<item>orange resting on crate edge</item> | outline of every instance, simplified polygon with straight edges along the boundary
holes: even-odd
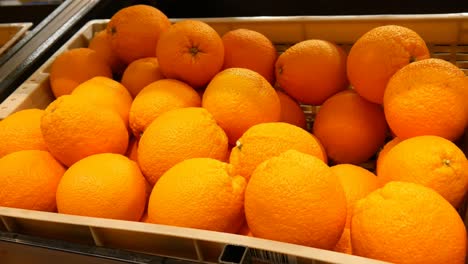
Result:
[[[295,150],[289,150],[258,165],[251,177],[246,190],[245,199],[245,212],[248,225],[253,235],[257,237],[325,249],[333,249],[341,236],[346,220],[346,201],[345,194],[338,178],[323,161],[311,155],[302,153]]]
[[[467,250],[466,243],[466,229],[462,220],[455,209],[441,196],[431,189],[418,184],[403,182],[390,182],[382,188],[375,191],[357,203],[353,214],[351,226],[351,240],[353,248],[353,254],[364,257],[382,260],[394,263],[417,263],[432,264],[447,263],[460,264],[465,263]]]
[[[222,232],[237,233],[242,224],[244,219],[244,210],[243,205],[246,182],[243,177],[233,174],[231,165],[211,158],[196,158],[185,160],[177,164],[164,173],[154,187],[150,197],[148,209],[148,222],[161,224],[195,228]]]
[[[135,162],[122,155],[109,153],[103,153],[90,156],[79,161],[73,165],[66,171],[61,180],[57,190],[57,205],[59,213],[134,221],[139,221],[145,209],[146,201],[146,183],[144,178]]]
[[[40,150],[23,150],[8,154],[0,159],[0,182],[3,182],[0,186],[0,206],[10,207],[33,210],[55,212],[57,208],[56,205],[56,191],[60,180],[66,169],[48,152]]]
[[[385,90],[389,79],[400,69],[414,61],[426,59],[430,57],[429,51],[423,39],[417,33],[410,29],[405,27],[394,25],[386,25],[374,28],[360,37],[352,47],[349,53],[347,63],[347,75],[351,84],[357,92],[367,100],[375,103],[382,104]]]

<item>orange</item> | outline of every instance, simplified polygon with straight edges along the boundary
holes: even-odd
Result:
[[[151,123],[143,134],[139,142],[138,149],[138,161],[143,173],[150,184],[154,185],[163,174],[169,169],[181,161],[192,158],[212,158],[220,160],[225,160],[228,149],[227,137],[223,130],[219,127],[211,114],[206,110],[202,108],[189,107],[171,110],[162,114]]]
[[[330,42],[323,40],[307,40],[298,43],[289,48],[283,53],[279,57],[276,63],[276,78],[279,84],[287,93],[300,102],[315,105],[321,105],[327,98],[340,91],[346,89],[348,82],[346,76],[346,54],[342,48]]]
[[[264,123],[253,126],[247,130],[237,142],[235,147],[231,150],[230,161],[237,173],[243,176],[248,180],[255,169],[259,164],[288,150],[292,149],[315,156],[321,160],[326,162],[327,158],[326,153],[323,152],[320,142],[312,135],[308,132],[291,124],[278,122],[272,123]]]
[[[244,220],[243,200],[246,183],[244,178],[233,174],[229,164],[211,158],[195,158],[180,162],[164,173],[154,187],[150,197],[148,212],[148,222],[154,223],[224,232],[237,232],[241,226]]]
[[[285,242],[326,249],[332,249],[338,241],[345,225],[346,217],[346,201],[345,194],[338,178],[324,162],[316,157],[293,150],[289,150],[260,164],[254,172],[247,186],[245,196],[245,212],[247,221],[253,236]]]
[[[57,57],[52,64],[50,71],[50,84],[52,92],[57,98],[63,95],[71,94],[72,91],[80,84],[96,76],[102,76],[112,78],[112,72],[109,65],[107,63],[96,51],[88,48],[78,48],[66,51]]]
[[[271,41],[265,36],[259,32],[247,29],[237,29],[228,32],[222,36],[222,38],[224,49],[224,63],[223,68],[246,68],[255,71],[263,76],[266,80],[272,84],[274,84],[274,67],[277,57],[277,52],[275,47]]]
[[[137,59],[154,56],[155,51],[161,34],[170,27],[170,22],[164,13],[156,8],[146,5],[133,5],[120,10],[112,16],[107,26],[106,31],[110,38],[111,44],[113,49],[121,60],[128,64]]]
[[[222,41],[217,32],[204,22],[193,20],[186,20],[173,24],[167,31],[162,34],[156,50],[156,55],[159,61],[161,72],[168,78],[178,79],[185,82],[195,88],[204,86],[221,70],[224,59],[224,50]]]
[[[95,105],[82,98],[68,95],[57,99],[47,107],[41,122],[41,129],[44,139],[49,150],[53,156],[67,166],[70,166],[81,159],[94,154],[110,152],[122,154],[126,151],[128,143],[128,134],[126,126],[118,114],[113,111]]]
[[[45,144],[40,127],[41,119],[44,113],[44,110],[34,109],[29,109],[25,110],[21,110],[12,114],[1,121],[0,122],[0,158],[12,152],[23,150],[47,150],[46,142]]]
[[[402,182],[392,182],[370,194],[365,198],[357,203],[353,214],[351,226],[351,239],[353,247],[353,254],[365,257],[377,259],[395,263],[427,264],[450,263],[457,264],[465,263],[466,251],[466,230],[462,220],[454,208],[438,194],[433,190],[417,184]]]
[[[277,94],[280,101],[281,111],[280,121],[288,123],[306,129],[306,120],[305,115],[302,109],[298,103],[293,99],[283,92],[277,91]]]
[[[395,146],[403,140],[399,139],[401,138],[395,137],[384,145],[384,147],[380,150],[376,163],[376,173],[379,174],[379,172],[381,165],[382,162],[387,153]]]
[[[379,184],[376,176],[371,172],[361,167],[349,164],[342,164],[331,167],[332,172],[337,175],[344,190],[347,203],[347,215],[345,227],[339,242],[337,244],[334,249],[335,251],[352,254],[352,247],[350,237],[350,225],[353,209],[357,201],[365,197],[373,191],[379,188]]]
[[[145,87],[136,97],[131,106],[130,113],[130,126],[135,136],[139,137],[151,123],[155,119],[160,115],[165,112],[173,109],[187,107],[197,107],[201,106],[201,99],[197,92],[191,87],[183,82],[172,79],[164,79],[152,83]]]
[[[149,58],[144,58],[133,61],[125,70],[123,74],[121,82],[128,90],[131,93],[132,97],[136,97],[141,90],[146,86],[153,82],[157,81],[164,78],[161,72],[157,58],[153,57],[147,57]]]
[[[60,180],[66,169],[57,161],[53,157],[49,152],[38,150],[23,150],[14,152],[0,158],[0,182],[3,182],[0,186],[0,206],[52,212],[56,210],[56,191]]]
[[[94,77],[76,87],[72,94],[74,97],[78,96],[88,102],[114,111],[119,114],[126,125],[128,124],[129,114],[130,108],[132,104],[132,97],[124,86],[118,82],[106,77]]]
[[[129,141],[128,147],[126,152],[126,156],[131,160],[138,162],[138,157],[137,155],[138,151],[138,147],[139,139],[135,138],[136,137],[131,137]]]
[[[385,90],[389,79],[400,69],[412,62],[429,58],[430,54],[424,41],[417,33],[410,29],[405,27],[393,25],[386,25],[372,29],[359,38],[352,47],[349,53],[347,63],[347,74],[350,82],[356,91],[367,100],[375,103],[382,104]]]
[[[358,164],[366,161],[373,156],[384,143],[387,130],[387,126],[383,110],[381,106],[370,102],[362,98],[355,92],[351,90],[347,90],[339,93],[328,99],[320,108],[316,116],[313,128],[313,133],[323,145],[329,158],[336,163],[347,163]]]
[[[116,53],[113,49],[111,45],[110,39],[105,29],[96,33],[89,43],[88,48],[95,50],[109,65],[113,73],[121,74],[125,68],[125,64],[119,59]]]
[[[83,159],[76,163],[67,170],[61,180],[57,190],[57,205],[59,213],[86,216],[125,220],[138,221],[141,217],[145,208],[146,196],[145,192],[146,184],[144,179],[136,163],[119,154],[104,153],[90,156]]]
[[[252,126],[261,123],[279,121],[280,117],[281,108],[279,99],[275,91],[269,83],[259,74],[251,70],[240,68],[231,68],[223,71],[215,76],[206,89],[203,95],[202,106],[208,110],[214,117],[218,123],[225,131],[228,136],[230,144],[234,145],[244,132]]]
[[[439,59],[429,59],[412,63],[404,67],[393,76],[388,83],[384,98],[384,105],[385,115],[389,125],[392,130],[399,138],[404,139],[416,136],[425,135],[434,135],[443,137],[452,140],[459,138],[463,133],[468,124],[468,108],[467,103],[468,97],[465,96],[468,90],[468,80],[463,71],[452,64],[446,61]]]
[[[246,236],[250,236],[251,237],[253,236],[251,231],[250,230],[246,221],[245,220],[238,232],[238,234]]]
[[[401,181],[417,183],[433,189],[439,193],[455,207],[459,206],[468,190],[468,162],[463,152],[453,143],[443,138],[435,136],[419,136],[402,141],[391,149],[385,156],[381,163],[379,171],[378,177],[382,184],[392,181]]]

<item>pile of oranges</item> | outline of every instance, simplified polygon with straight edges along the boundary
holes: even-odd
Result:
[[[261,33],[246,29],[232,30],[221,36],[206,23],[195,20],[185,20],[172,24],[162,12],[151,6],[135,5],[121,10],[112,17],[105,31],[97,32],[87,48],[72,49],[57,56],[50,69],[50,87],[56,98],[45,110],[31,109],[16,112],[0,122],[0,206],[180,226],[247,235],[336,251],[399,263],[464,263],[467,250],[465,225],[456,210],[461,207],[468,189],[468,161],[461,148],[468,123],[468,79],[462,71],[449,62],[432,58],[424,41],[415,31],[392,24],[375,28],[361,36],[347,53],[340,46],[325,40],[305,40],[290,47],[279,56],[272,42]],[[317,106],[318,111],[309,128],[300,104]],[[378,164],[375,171],[358,166],[373,160]]]

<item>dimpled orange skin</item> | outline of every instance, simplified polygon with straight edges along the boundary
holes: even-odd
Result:
[[[456,208],[460,205],[468,189],[468,162],[463,152],[453,143],[443,138],[435,136],[419,136],[402,141],[388,152],[382,162],[378,174],[378,178],[382,185],[391,181],[404,181],[417,183],[433,189],[443,196],[446,199]]]
[[[121,154],[125,153],[128,143],[128,134],[126,126],[119,115],[114,111],[96,106],[79,97],[75,97],[71,95],[66,95],[57,99],[47,107],[41,121],[41,129],[44,139],[49,150],[54,157],[67,166],[71,166],[72,164],[85,157],[95,154],[108,152]]]
[[[394,138],[385,144],[381,151],[379,152],[378,157],[376,163],[376,174],[379,174],[379,169],[380,171],[381,164],[387,153],[395,146],[402,141],[400,138],[396,137]]]
[[[197,92],[190,86],[180,81],[172,79],[164,79],[152,83],[147,86],[137,95],[132,104],[130,110],[130,127],[135,136],[139,137],[151,123],[156,118],[163,113],[177,108],[190,107],[201,107],[201,99]]]
[[[243,200],[246,183],[244,178],[233,174],[229,164],[211,158],[195,158],[180,162],[166,172],[155,185],[151,194],[148,209],[148,222],[160,224],[170,225],[233,233],[238,231],[244,220]]]
[[[350,164],[339,164],[331,167],[332,172],[337,175],[345,193],[347,204],[347,215],[345,228],[339,241],[333,250],[335,251],[352,254],[352,247],[350,237],[350,223],[354,207],[357,201],[363,198],[373,191],[379,188],[378,178],[371,172],[361,167]]]
[[[53,157],[49,152],[38,150],[23,150],[8,154],[0,159],[0,182],[3,182],[0,186],[0,206],[52,212],[56,211],[56,202],[55,200],[57,187],[61,178],[66,169],[57,161]]]
[[[304,129],[306,129],[306,120],[305,115],[300,105],[293,99],[283,92],[277,91],[277,94],[280,101],[281,109],[281,114],[280,121],[295,125]]]
[[[428,264],[449,263],[457,264],[465,263],[466,251],[466,230],[462,220],[454,208],[441,196],[434,191],[418,184],[402,182],[390,182],[382,188],[375,191],[357,203],[352,219],[351,228],[351,237],[353,248],[353,254],[360,256],[382,260],[394,263]]]
[[[51,89],[55,97],[57,98],[63,95],[71,94],[74,89],[80,84],[96,76],[102,76],[112,78],[112,72],[110,67],[104,59],[94,50],[87,48],[79,48],[66,51],[57,57],[52,64],[50,71],[50,83]]]
[[[76,163],[67,170],[62,179],[57,190],[57,205],[59,213],[124,220],[139,221],[145,209],[146,199],[146,182],[136,163],[121,155],[109,153],[104,153],[87,157]]]
[[[41,119],[44,113],[44,110],[36,109],[28,109],[24,110],[21,110],[12,114],[4,119],[0,121],[0,158],[10,153],[22,150],[47,150],[47,147],[42,135],[40,127]]]
[[[139,142],[138,149],[138,162],[143,173],[150,184],[154,185],[163,174],[174,165],[186,159],[204,157],[225,161],[228,149],[228,143],[226,134],[217,124],[213,117],[206,109],[202,108],[189,107],[171,110],[162,114],[151,123],[143,134]]]
[[[224,60],[224,49],[222,41],[217,32],[210,26],[203,22],[195,20],[185,20],[174,24],[165,32],[161,35],[156,52],[156,56],[158,59],[162,73],[168,78],[178,79],[185,82],[195,88],[201,87],[205,85],[221,70]]]
[[[288,150],[292,149],[315,156],[325,162],[327,161],[326,153],[324,153],[320,142],[312,135],[308,132],[291,124],[279,122],[274,122],[270,123],[263,123],[253,126],[247,130],[237,142],[236,146],[231,150],[230,161],[237,173],[243,176],[248,180],[250,176],[257,166],[263,162]]]
[[[360,37],[352,47],[349,53],[347,63],[347,75],[351,84],[358,93],[366,99],[375,103],[382,104],[388,80],[400,69],[414,61],[424,60],[430,57],[429,51],[423,39],[417,33],[410,29],[401,26],[391,25],[387,25],[374,28]]]
[[[267,37],[260,33],[252,30],[244,29],[237,29],[228,32],[222,36],[225,53],[223,69],[235,67],[240,68],[246,68],[257,72],[263,76],[266,80],[272,84],[274,84],[274,67],[277,57],[277,51],[273,44]]]
[[[279,84],[287,93],[300,102],[315,105],[320,105],[328,98],[334,94],[347,88],[348,84],[346,76],[346,54],[342,48],[330,42],[322,40],[307,40],[298,43],[288,49],[278,57],[275,68],[276,78]]]
[[[245,198],[245,211],[247,221],[253,236],[263,238],[325,249],[332,249],[338,241],[345,225],[346,217],[346,198],[338,178],[323,161],[313,156],[293,150],[289,150],[260,164],[254,172],[247,186]]]
[[[237,141],[247,129],[254,125],[267,122],[275,122],[279,121],[281,113],[281,107],[279,99],[273,87],[259,74],[249,69],[237,68],[229,68],[216,75],[207,87],[203,95],[202,102],[202,106],[208,110],[214,117],[218,123],[225,131],[228,136],[230,144],[235,145]]]
[[[107,33],[110,37],[111,43],[113,49],[121,60],[128,64],[137,59],[154,56],[155,51],[161,34],[169,28],[171,24],[166,15],[156,8],[146,5],[133,5],[120,10],[112,16],[106,28]]]
[[[384,143],[387,130],[387,126],[383,110],[380,105],[374,104],[361,97],[355,92],[351,90],[347,90],[339,93],[328,99],[320,108],[315,119],[313,129],[313,133],[323,145],[329,158],[337,163],[347,163],[358,164],[366,161],[373,156]]]
[[[129,115],[130,108],[132,104],[132,98],[130,94],[124,86],[115,80],[105,77],[94,77],[76,87],[72,94],[74,96],[80,96],[85,100],[98,106],[113,110],[119,114],[126,125],[128,125]]]
[[[446,61],[439,59],[429,59],[409,64],[396,73],[388,83],[384,98],[384,105],[385,115],[389,125],[392,130],[399,138],[404,139],[416,136],[425,135],[434,135],[443,137],[453,141],[461,136],[468,124],[468,109],[467,102],[468,80],[463,71],[452,64]]]
[[[160,80],[165,78],[160,69],[159,64],[157,58],[153,57],[147,57],[149,58],[144,58],[133,61],[132,63],[128,65],[123,74],[121,82],[128,90],[131,93],[132,97],[136,97],[141,90],[145,87],[153,82]]]

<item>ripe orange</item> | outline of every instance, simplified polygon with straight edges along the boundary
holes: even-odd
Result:
[[[466,230],[462,220],[454,208],[435,191],[417,184],[402,182],[392,182],[375,191],[357,203],[353,214],[351,226],[351,239],[353,247],[353,254],[370,258],[378,259],[394,263],[428,264],[445,263],[465,263],[466,251]]]
[[[288,150],[293,149],[308,154],[312,155],[326,162],[327,158],[323,150],[319,141],[312,135],[308,132],[291,124],[278,122],[272,123],[264,123],[253,126],[247,130],[237,142],[235,147],[231,150],[230,161],[237,174],[244,176],[248,180],[255,169],[259,164]]]
[[[0,158],[0,195],[0,206],[52,212],[56,210],[56,191],[60,180],[66,169],[57,161],[53,157],[49,152],[38,150],[23,150],[14,152]]]
[[[110,37],[111,43],[113,49],[121,60],[128,64],[137,59],[154,56],[155,51],[161,34],[170,27],[170,22],[164,13],[156,8],[146,5],[134,5],[121,9],[111,17],[106,29],[107,33]]]
[[[309,104],[318,105],[322,104],[327,98],[340,91],[346,89],[348,82],[346,76],[346,54],[342,48],[330,42],[322,40],[307,40],[298,43],[288,49],[280,55],[276,63],[276,77],[279,84],[287,93],[300,102]]]
[[[80,84],[96,76],[102,76],[112,78],[112,72],[109,65],[107,63],[96,51],[88,48],[78,48],[66,51],[57,57],[52,64],[50,71],[50,84],[52,92],[57,98],[63,95],[71,94],[72,91]]]
[[[387,127],[383,110],[380,106],[367,101],[351,90],[347,90],[339,93],[331,97],[322,105],[317,114],[313,128],[314,135],[318,138],[323,145],[329,158],[337,163],[347,163],[358,164],[366,161],[377,152],[384,143]]]
[[[130,126],[135,136],[139,137],[151,123],[156,118],[163,113],[173,109],[187,107],[197,107],[201,106],[201,99],[197,92],[191,87],[183,82],[172,79],[163,79],[152,83],[145,87],[136,97],[131,105],[130,114]]]
[[[240,68],[229,68],[217,74],[209,84],[203,95],[202,106],[208,110],[214,117],[218,123],[225,131],[228,136],[230,144],[234,145],[244,132],[252,126],[260,123],[280,121],[280,101],[275,91],[269,83],[259,74],[251,70]]]
[[[247,223],[244,219],[244,222],[238,232],[238,234],[242,235],[247,236],[253,237],[252,233],[249,228]]]
[[[118,82],[106,77],[94,77],[76,87],[72,94],[72,95],[81,97],[83,100],[96,105],[100,107],[112,110],[119,114],[126,125],[128,125],[129,113],[132,102],[132,97],[124,86]]]
[[[0,158],[10,153],[22,150],[47,150],[46,142],[45,144],[40,127],[41,119],[44,113],[44,110],[34,109],[29,109],[25,110],[22,110],[12,114],[1,121],[0,122]]]
[[[206,109],[200,108],[190,107],[171,110],[162,114],[151,123],[143,134],[139,142],[138,151],[138,161],[143,173],[150,184],[154,185],[165,172],[176,164],[186,159],[206,157],[221,160],[225,160],[228,149],[227,137],[223,130],[219,127],[211,114]]]
[[[222,41],[217,32],[204,22],[193,20],[186,20],[173,24],[167,31],[162,34],[156,50],[156,55],[159,61],[161,72],[168,78],[178,79],[185,82],[195,88],[204,86],[221,70],[224,59],[224,50]]]
[[[243,177],[232,174],[232,170],[229,164],[211,158],[195,158],[180,162],[164,173],[154,187],[150,197],[148,212],[148,222],[169,225],[202,229],[225,232],[237,232],[241,226],[244,220],[243,200],[246,183]]]
[[[94,50],[107,62],[111,69],[113,73],[121,74],[125,68],[125,64],[119,59],[116,53],[113,49],[111,45],[110,39],[105,29],[96,33],[91,40],[87,48]]]
[[[128,143],[128,134],[126,126],[118,114],[111,110],[100,107],[88,102],[86,99],[70,95],[66,95],[57,99],[47,107],[41,122],[41,130],[48,149],[54,157],[67,166],[70,166],[81,159],[94,154],[109,152],[122,154],[126,151]]]
[[[378,176],[379,180],[384,184],[391,181],[401,181],[417,183],[433,189],[439,193],[455,207],[459,206],[468,190],[468,162],[463,152],[453,143],[443,138],[435,136],[419,136],[402,141],[391,149],[385,156],[381,163]]]
[[[136,97],[141,90],[146,86],[153,82],[157,81],[164,78],[161,72],[157,58],[153,57],[149,57],[136,60],[129,64],[125,70],[122,77],[121,83],[126,87],[133,97]]]
[[[119,154],[104,153],[90,156],[83,159],[73,165],[65,172],[57,190],[57,205],[59,213],[134,221],[138,221],[141,217],[145,208],[146,200],[145,187],[146,189],[146,183],[136,163]]]
[[[253,236],[285,242],[326,249],[332,249],[338,241],[345,225],[346,217],[346,198],[338,178],[326,164],[316,157],[293,150],[289,150],[260,164],[254,172],[246,188],[245,201],[245,212],[247,221]]]
[[[389,79],[400,69],[411,62],[430,58],[430,54],[424,40],[414,31],[405,27],[393,25],[386,25],[372,29],[359,38],[350,50],[347,62],[347,73],[349,80],[354,88],[361,96],[370,101],[375,103],[382,104],[385,90]]]
[[[230,68],[246,68],[255,71],[263,76],[266,80],[272,84],[274,84],[274,67],[277,57],[277,51],[273,44],[267,37],[260,33],[249,29],[237,29],[228,32],[222,36],[222,39],[224,47],[224,62],[223,69]]]
[[[376,173],[380,175],[379,171],[383,160],[386,155],[391,149],[402,141],[400,138],[396,137],[395,137],[384,145],[384,146],[379,153],[378,156],[376,163]]]
[[[434,135],[443,137],[452,140],[459,138],[463,133],[468,124],[468,109],[467,102],[468,80],[463,71],[452,64],[446,61],[439,59],[428,59],[421,61],[412,63],[404,67],[393,76],[388,83],[384,98],[384,105],[385,115],[389,125],[392,130],[399,138],[404,139],[416,136],[425,135]]]
[[[349,164],[342,164],[331,167],[332,172],[337,175],[345,193],[347,204],[347,215],[345,227],[339,242],[335,246],[334,250],[340,252],[352,254],[352,247],[350,237],[350,225],[354,207],[357,201],[365,197],[373,191],[379,188],[379,184],[376,176],[371,172],[361,167]]]
[[[281,110],[281,114],[280,121],[295,125],[304,129],[306,129],[306,120],[305,115],[302,109],[298,103],[293,99],[284,93],[277,90],[277,94],[280,101]]]

